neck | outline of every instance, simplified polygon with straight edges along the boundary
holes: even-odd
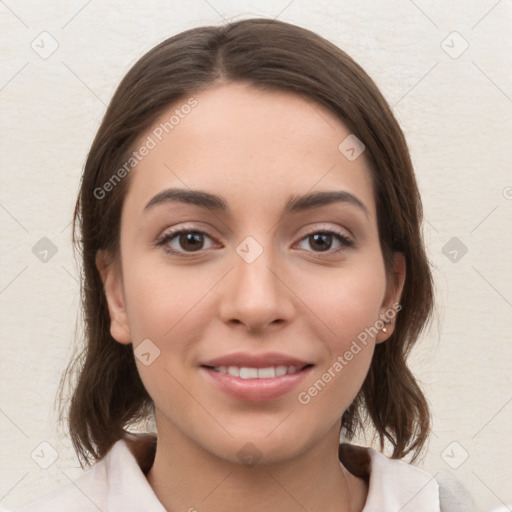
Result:
[[[220,458],[200,448],[180,432],[158,429],[158,440],[154,462],[147,476],[149,483],[163,506],[169,511],[223,512],[227,510],[243,510],[248,512],[266,510],[278,510],[282,512],[299,512],[321,510],[325,512],[353,512],[362,510],[367,491],[365,483],[348,472],[339,462],[337,433],[322,442],[322,446],[316,446],[291,460],[267,465],[245,465]]]

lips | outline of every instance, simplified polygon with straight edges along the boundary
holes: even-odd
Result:
[[[277,353],[271,353],[256,355],[241,353],[237,353],[209,360],[200,365],[200,370],[210,383],[223,392],[239,400],[258,401],[273,400],[279,398],[293,390],[306,376],[314,365],[303,360]]]

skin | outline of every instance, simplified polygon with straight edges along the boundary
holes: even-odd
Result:
[[[97,261],[105,287],[112,322],[111,334],[120,343],[137,345],[149,338],[161,353],[148,367],[136,359],[141,378],[155,404],[158,439],[156,459],[147,479],[166,510],[279,510],[284,512],[301,510],[354,511],[363,509],[367,491],[365,483],[348,472],[338,461],[337,452],[342,413],[354,399],[368,371],[375,344],[383,342],[393,333],[393,321],[364,347],[306,406],[298,402],[298,393],[307,390],[348,349],[361,331],[371,326],[400,298],[405,272],[403,257],[397,253],[392,271],[386,273],[379,241],[371,175],[364,153],[352,163],[337,148],[351,132],[327,108],[292,93],[260,91],[246,84],[222,84],[193,95],[199,103],[133,170],[122,213],[120,262],[100,252]],[[291,355],[315,364],[301,385],[278,399],[255,403],[228,396],[205,379],[198,366],[200,362],[237,351],[259,354],[272,351]],[[174,201],[143,209],[158,192],[171,187],[206,191],[224,197],[231,213],[211,210]],[[314,191],[346,191],[358,198],[365,209],[346,201],[284,215],[282,211],[289,197]],[[167,244],[185,256],[169,254],[155,242],[172,229],[184,227],[207,232],[202,250],[193,251],[176,237]],[[249,264],[235,250],[248,235],[255,239],[264,252]],[[327,231],[339,232],[354,243],[349,248],[333,237],[323,252],[308,235]],[[261,457],[255,466],[242,465],[239,454],[250,441]],[[169,107],[155,125],[168,119],[185,100]]]

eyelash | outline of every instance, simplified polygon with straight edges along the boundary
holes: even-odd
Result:
[[[211,239],[214,239],[207,232],[196,229],[190,228],[181,228],[165,234],[156,241],[155,245],[162,248],[166,253],[178,256],[185,257],[192,255],[201,253],[203,249],[196,251],[189,252],[183,251],[177,251],[169,247],[167,244],[181,234],[193,233],[206,236]],[[329,249],[326,251],[307,251],[322,255],[330,255],[349,250],[355,246],[355,242],[345,235],[335,231],[327,229],[323,230],[318,230],[308,233],[301,238],[299,242],[305,240],[309,237],[316,234],[331,235],[339,242],[341,247],[335,250]]]

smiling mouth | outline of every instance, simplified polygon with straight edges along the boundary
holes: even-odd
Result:
[[[229,365],[215,364],[203,365],[199,367],[208,384],[219,390],[225,395],[240,401],[249,402],[265,402],[283,398],[288,395],[299,386],[310,373],[314,365],[296,361],[292,364],[281,364],[285,362],[280,360],[280,364],[267,362],[258,362],[256,366],[250,366],[241,362],[239,366],[233,363]]]
[[[256,379],[270,379],[287,375],[292,375],[314,365],[308,364],[301,367],[280,365],[261,368],[242,366],[202,366],[208,369],[218,373],[247,380]]]

